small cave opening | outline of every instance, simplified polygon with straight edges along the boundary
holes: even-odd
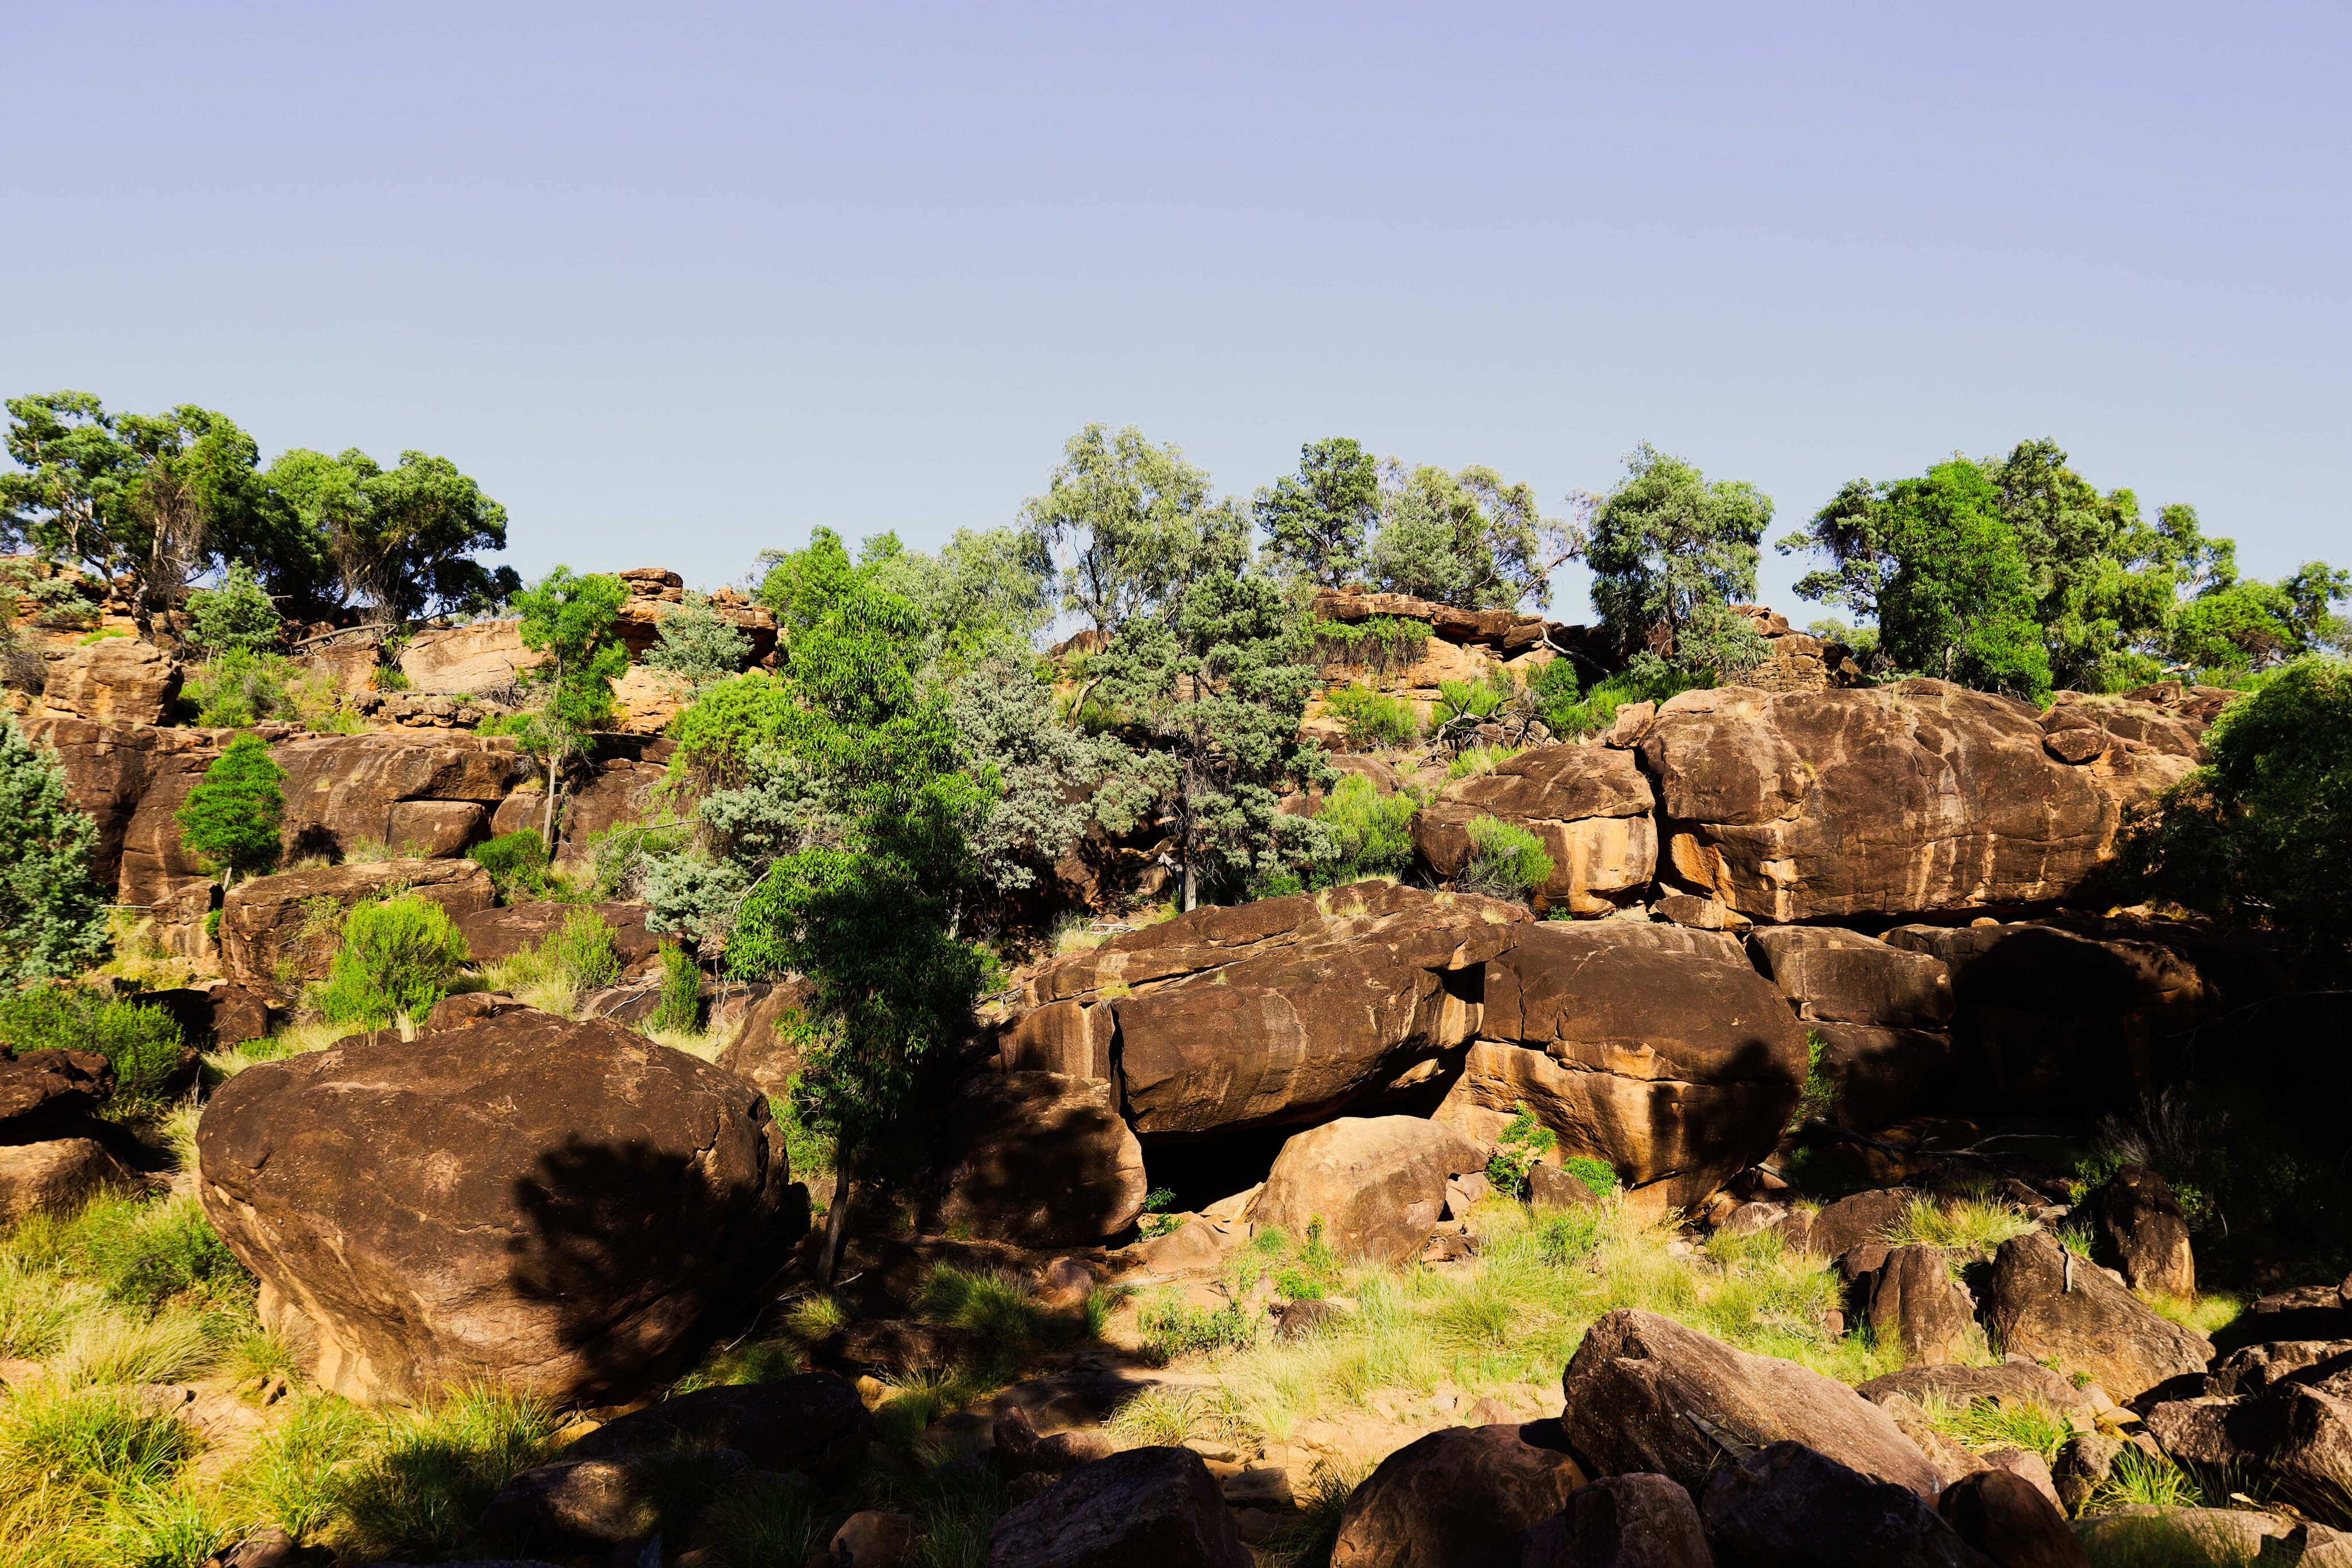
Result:
[[[1146,1143],[1143,1151],[1148,1185],[1151,1189],[1168,1188],[1175,1195],[1166,1207],[1167,1212],[1192,1212],[1265,1181],[1285,1142],[1312,1124],[1270,1126],[1176,1143]]]

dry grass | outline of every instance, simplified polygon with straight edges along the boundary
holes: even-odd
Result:
[[[2248,1302],[2244,1297],[2224,1292],[2182,1296],[2158,1291],[2140,1291],[2143,1300],[2158,1314],[2173,1322],[2210,1336],[2234,1322],[2243,1312]]]
[[[1636,1218],[1621,1204],[1533,1216],[1515,1203],[1489,1202],[1475,1216],[1486,1247],[1476,1262],[1454,1270],[1360,1268],[1345,1270],[1331,1294],[1352,1297],[1355,1309],[1317,1335],[1286,1343],[1269,1340],[1254,1322],[1236,1321],[1229,1348],[1176,1349],[1177,1364],[1219,1376],[1217,1389],[1188,1398],[1171,1394],[1120,1413],[1132,1431],[1186,1429],[1282,1442],[1306,1419],[1366,1406],[1377,1389],[1425,1395],[1444,1382],[1470,1396],[1526,1383],[1554,1382],[1593,1320],[1609,1311],[1627,1306],[1659,1312],[1752,1352],[1786,1357],[1852,1383],[1898,1365],[1900,1357],[1858,1335],[1832,1336],[1821,1321],[1842,1299],[1837,1278],[1814,1258],[1782,1250],[1774,1236],[1696,1259],[1670,1254],[1671,1227]]]

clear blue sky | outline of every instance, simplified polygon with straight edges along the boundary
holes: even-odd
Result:
[[[2335,5],[1073,6],[32,5],[5,12],[8,183],[0,382],[9,393],[74,386],[132,409],[194,401],[232,413],[264,445],[445,453],[509,507],[517,567],[668,565],[714,584],[819,524],[933,546],[958,527],[1008,523],[1082,422],[1136,423],[1244,494],[1292,465],[1301,441],[1340,433],[1410,461],[1492,465],[1546,497],[1609,485],[1642,439],[1769,492],[1783,532],[1854,475],[1886,477],[2052,434],[2095,484],[2194,504],[2266,576],[2316,555],[2352,560],[2343,476],[2352,406],[2347,162],[2352,7]],[[1766,595],[1789,611],[1797,563],[1767,554]],[[1563,575],[1557,609],[1584,617],[1582,580]]]

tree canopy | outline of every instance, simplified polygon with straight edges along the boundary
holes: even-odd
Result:
[[[278,858],[285,805],[282,788],[286,774],[258,736],[238,735],[211,766],[175,814],[185,849],[219,869],[231,885],[238,873],[257,874],[272,870]]]
[[[521,580],[511,567],[489,568],[473,558],[477,552],[505,549],[508,512],[446,458],[407,450],[389,470],[355,447],[334,456],[298,447],[274,460],[263,477],[272,492],[331,559],[347,601],[370,606],[385,621],[403,621],[429,613],[472,613],[488,609],[520,591]]]
[[[541,838],[551,852],[562,762],[583,753],[589,733],[611,720],[614,682],[627,672],[629,653],[615,633],[616,614],[629,595],[621,579],[606,574],[578,575],[561,564],[531,589],[515,593],[519,637],[525,647],[545,656],[525,677],[541,695],[528,740],[547,758],[548,768]]]
[[[1212,500],[1209,477],[1173,444],[1154,445],[1131,425],[1114,433],[1091,423],[1072,437],[1045,494],[1027,500],[1020,515],[1030,559],[1040,573],[1057,573],[1063,610],[1084,616],[1097,629],[1114,632],[1129,619],[1160,604],[1171,591],[1199,576],[1236,569],[1247,548],[1248,519],[1232,500]]]
[[[2169,668],[2233,679],[2302,655],[2352,646],[2345,621],[2330,609],[2352,587],[2352,574],[2314,561],[2274,584],[2241,579],[2232,540],[2205,534],[2194,507],[2170,504],[2147,521],[2131,490],[2100,493],[2075,473],[2054,441],[2021,442],[2005,457],[1938,464],[1923,480],[1848,482],[1801,529],[1776,542],[1780,551],[1811,550],[1826,560],[1795,585],[1802,597],[1841,607],[1886,631],[1884,652],[1898,668],[1940,674],[1948,661],[1955,678],[2017,693],[2055,686],[2116,692],[2157,678]],[[1990,663],[1944,657],[1958,644],[1937,635],[1895,637],[1889,618],[1899,613],[1913,629],[1924,625],[1920,590],[1943,583],[1954,606],[1983,592],[1998,592],[2000,611],[1976,606],[1980,653],[1998,643],[2010,650]],[[2021,648],[2027,637],[2040,643],[2047,686]],[[1899,580],[1908,598],[1899,607],[1889,598]],[[1965,469],[1966,505],[1953,502]]]
[[[29,742],[11,717],[0,713],[0,987],[76,975],[104,958],[108,945],[106,896],[90,866],[99,831],[91,819],[70,804],[64,768],[55,752]]]
[[[1711,668],[1727,676],[1753,664],[1761,654],[1760,640],[1729,605],[1754,601],[1759,543],[1772,515],[1772,500],[1743,480],[1707,481],[1699,469],[1645,443],[1627,457],[1627,476],[1601,501],[1593,516],[1587,560],[1595,575],[1591,596],[1605,629],[1623,652],[1648,646],[1684,669]]]
[[[1265,534],[1268,562],[1276,571],[1324,585],[1342,588],[1358,580],[1366,566],[1366,550],[1382,512],[1379,462],[1351,438],[1337,437],[1303,444],[1297,470],[1258,490],[1253,505],[1255,520]]]

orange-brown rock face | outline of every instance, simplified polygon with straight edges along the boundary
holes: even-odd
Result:
[[[1631,753],[1594,745],[1565,745],[1534,749],[1450,786],[1414,820],[1415,849],[1442,880],[1456,877],[1472,855],[1466,824],[1480,816],[1491,816],[1533,831],[1543,841],[1553,863],[1552,876],[1535,894],[1538,910],[1562,906],[1579,916],[1610,915],[1624,904],[1642,901],[1655,873],[1657,849],[1654,790]]]

